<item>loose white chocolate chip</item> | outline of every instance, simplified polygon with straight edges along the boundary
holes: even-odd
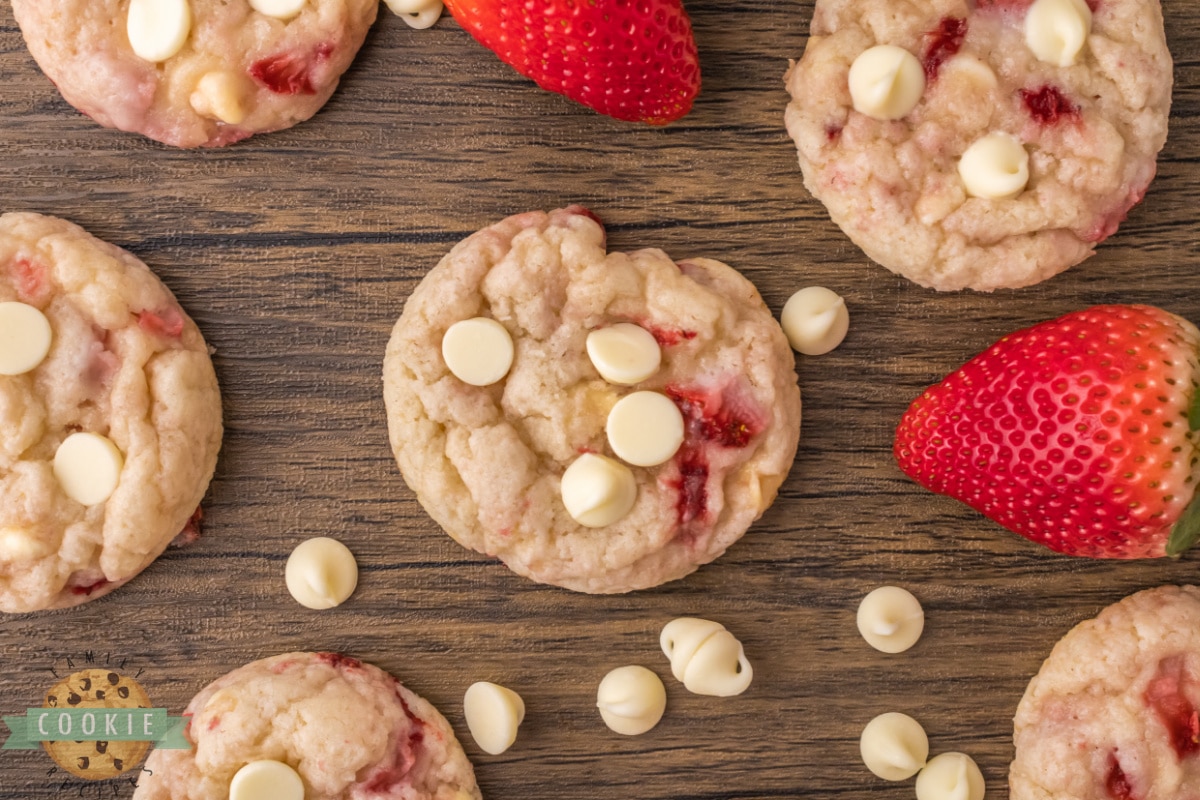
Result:
[[[272,760],[261,760],[248,763],[238,770],[231,781],[229,789],[229,800],[262,800],[267,797],[273,800],[304,800],[305,792],[303,782],[296,770],[284,763]]]
[[[464,715],[472,737],[484,752],[495,756],[504,752],[515,742],[519,726],[524,719],[525,707],[522,698],[510,689],[488,682],[476,682],[469,687],[464,696]]]
[[[653,335],[639,326],[629,323],[620,323],[593,331],[587,336],[586,347],[589,358],[599,374],[608,382],[620,385],[634,385],[647,379],[657,372],[661,363],[661,350]]]
[[[597,691],[597,706],[606,725],[614,732],[625,735],[640,735],[654,728],[662,718],[666,704],[665,688],[660,678],[653,672],[643,666],[631,665],[612,670],[602,680]]]
[[[892,712],[877,716],[864,729],[860,739],[860,750],[864,763],[873,774],[885,780],[894,781],[906,780],[923,768],[928,758],[929,747],[926,733],[917,721],[905,714]]]
[[[250,0],[250,4],[257,12],[282,20],[288,20],[298,15],[303,9],[308,0]]]
[[[307,608],[317,610],[328,609],[339,605],[349,598],[357,586],[358,570],[355,558],[349,549],[339,541],[325,536],[305,540],[293,550],[288,559],[285,569],[285,581],[289,592],[296,601]]]
[[[682,682],[687,690],[696,694],[725,697],[740,694],[747,689],[753,679],[753,671],[745,656],[741,643],[722,625],[712,621],[695,618],[678,618],[665,626],[660,636],[660,646],[670,661],[673,675]]]
[[[169,59],[181,50],[191,32],[192,14],[188,0],[130,0],[127,19],[127,35],[134,53],[146,61],[157,63]]]
[[[805,355],[822,355],[836,348],[844,339],[848,330],[849,317],[843,298],[829,289],[813,285],[797,292],[786,302],[781,315],[781,325],[793,349]]]
[[[498,382],[508,373],[514,359],[514,346],[510,335],[503,325],[491,318],[478,317],[457,322],[448,329],[442,340],[442,354],[448,368],[461,381],[476,386],[486,386]]]
[[[918,103],[925,89],[925,77],[923,68],[915,56],[902,48],[891,45],[877,45],[866,50],[855,59],[849,71],[849,89],[855,110],[873,118],[883,120],[897,120],[907,115]]]
[[[116,445],[106,437],[94,433],[78,432],[70,435],[61,443],[56,452],[53,464],[53,473],[68,497],[85,506],[95,505],[106,501],[117,487],[123,466],[123,455]]]
[[[924,625],[924,612],[918,600],[907,590],[892,586],[886,586],[875,589],[863,598],[857,612],[857,627],[864,639],[873,647],[882,652],[895,654],[906,651],[916,643],[922,634]]]
[[[594,528],[605,527],[623,518],[632,508],[637,498],[637,485],[631,470],[623,464],[608,457],[589,453],[581,456],[569,466],[562,476],[561,495],[567,511],[579,524]]]
[[[0,306],[0,375],[15,376],[31,371],[43,361],[49,352],[52,340],[52,330],[49,322],[42,312],[32,306],[18,302],[2,302]]]
[[[918,800],[983,800],[985,793],[985,783],[980,770],[972,758],[965,754],[956,752],[942,753],[930,760],[918,775],[915,787]]]
[[[384,0],[392,12],[403,19],[409,27],[416,29],[425,29],[431,27],[440,17],[445,5],[439,0]]]
[[[1016,197],[1024,190],[1029,180],[1028,153],[1019,140],[1007,133],[997,132],[987,135],[975,141],[963,154],[958,165],[958,171],[968,194],[974,197],[989,199],[1006,199]]]
[[[233,125],[240,124],[248,114],[245,104],[246,85],[244,80],[238,75],[225,71],[213,71],[202,76],[190,98],[190,103],[195,113]]]
[[[7,527],[0,529],[0,563],[22,563],[32,561],[49,554],[50,548],[48,544],[31,531],[21,528]]]
[[[1092,13],[1085,0],[1036,0],[1028,9],[1024,23],[1025,41],[1038,60],[1062,67],[1075,65],[1091,31]]]
[[[607,418],[606,429],[609,443],[616,455],[625,461],[636,466],[647,467],[659,465],[671,459],[682,444],[684,437],[684,424],[682,413],[672,400],[662,393],[650,391],[639,391],[625,396],[614,405]]]

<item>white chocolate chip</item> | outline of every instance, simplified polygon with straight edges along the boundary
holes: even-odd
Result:
[[[116,445],[106,437],[94,433],[78,432],[70,435],[61,443],[56,452],[53,464],[53,472],[65,493],[74,500],[85,506],[95,505],[106,501],[117,487],[124,462],[123,455]]]
[[[995,132],[976,140],[963,154],[958,165],[958,171],[968,194],[974,197],[990,199],[1006,199],[1016,197],[1024,190],[1029,180],[1028,153],[1019,140],[1007,133]]]
[[[1024,24],[1025,43],[1039,60],[1060,67],[1070,66],[1075,64],[1089,36],[1092,22],[1092,13],[1085,0],[1035,0],[1026,13]]]
[[[849,71],[849,89],[855,110],[873,118],[883,120],[895,120],[906,116],[918,103],[925,89],[925,78],[923,68],[915,56],[902,48],[891,45],[877,45],[866,50],[855,59]]]
[[[962,82],[977,90],[989,90],[998,87],[998,80],[992,68],[979,59],[969,55],[959,54],[947,62],[942,68],[942,79]]]
[[[288,20],[298,15],[306,5],[307,0],[250,0],[250,5],[261,14],[283,20]]]
[[[591,331],[586,340],[587,354],[599,374],[608,382],[620,385],[634,385],[654,375],[659,369],[661,362],[661,350],[653,335],[639,326],[629,323],[619,323],[609,327]]]
[[[432,26],[440,17],[445,5],[439,0],[384,0],[392,12],[403,19],[409,27],[416,29],[425,29]]]
[[[684,424],[682,413],[672,400],[662,393],[649,391],[639,391],[626,396],[617,402],[608,415],[606,429],[609,443],[616,455],[630,464],[643,467],[657,466],[671,459],[682,444],[684,437]]]
[[[597,706],[606,725],[614,732],[625,735],[640,735],[654,728],[662,718],[666,704],[665,688],[660,678],[653,672],[643,666],[631,665],[613,669],[602,679],[597,692]]]
[[[144,60],[155,63],[165,61],[179,52],[189,37],[192,23],[192,15],[189,0],[130,0],[127,19],[127,35],[134,53]]]
[[[258,760],[246,764],[236,772],[229,786],[229,800],[262,800],[267,797],[273,800],[304,800],[305,794],[304,784],[296,770],[284,763],[272,760]]]
[[[248,87],[242,77],[234,73],[226,71],[213,71],[202,76],[190,98],[190,104],[196,113],[232,125],[240,124],[245,118],[247,114],[245,98]]]
[[[21,528],[7,527],[0,529],[0,563],[24,563],[35,560],[49,554],[51,550],[50,545],[32,531]]]
[[[416,14],[430,6],[435,5],[439,6],[443,5],[441,0],[384,0],[389,9],[396,15],[403,15]]]
[[[464,715],[472,737],[484,752],[495,756],[504,752],[515,742],[519,726],[524,719],[525,707],[522,698],[510,689],[488,682],[476,682],[469,687],[464,696]]]
[[[972,758],[965,754],[957,752],[942,753],[930,760],[918,775],[915,788],[918,800],[983,800],[985,793],[985,783],[980,770]]]
[[[813,285],[797,292],[786,302],[781,315],[781,325],[793,349],[805,355],[822,355],[836,348],[844,339],[848,330],[849,317],[843,298],[829,289]]]
[[[514,359],[514,346],[510,335],[503,325],[493,319],[478,317],[457,322],[448,329],[442,340],[442,354],[448,368],[461,381],[476,386],[486,386],[498,382],[508,373]]]
[[[288,559],[285,569],[285,581],[289,592],[296,601],[307,608],[317,610],[332,608],[341,604],[352,595],[358,583],[358,570],[356,561],[351,551],[342,543],[329,537],[319,537],[305,540],[293,550]]]
[[[621,519],[632,509],[637,497],[637,485],[631,470],[623,464],[608,457],[589,453],[581,456],[572,463],[563,474],[561,486],[561,495],[567,511],[576,522],[587,527],[598,528],[612,524]]]
[[[36,308],[20,302],[2,302],[0,306],[0,375],[15,376],[31,371],[43,361],[49,352],[52,340],[51,326],[44,314]]]
[[[927,736],[921,725],[910,716],[900,713],[892,712],[877,716],[864,728],[860,740],[860,750],[864,763],[873,774],[885,780],[894,781],[907,780],[925,766],[929,749]]]
[[[239,694],[229,689],[220,689],[213,694],[203,708],[203,712],[211,716],[214,715],[228,713],[237,709],[240,703]]]
[[[664,653],[670,660],[673,675],[682,682],[687,690],[697,694],[725,697],[740,694],[747,689],[753,679],[753,671],[740,642],[722,625],[712,621],[695,618],[678,618],[667,624],[660,635],[660,645]]]
[[[918,641],[924,629],[924,612],[918,600],[907,590],[892,586],[885,586],[875,589],[863,598],[857,612],[857,627],[864,639],[873,647],[882,652],[895,654],[906,651]]]

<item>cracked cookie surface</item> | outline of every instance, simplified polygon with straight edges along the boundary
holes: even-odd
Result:
[[[414,291],[394,329],[383,369],[392,448],[405,478],[434,520],[464,546],[498,558],[520,575],[582,592],[615,593],[651,587],[686,575],[723,554],[770,505],[793,460],[799,436],[800,402],[792,353],[781,330],[752,284],[729,266],[705,258],[675,262],[659,249],[607,254],[604,229],[588,211],[577,208],[512,216],[458,244]],[[632,469],[638,492],[631,510],[616,522],[600,528],[583,527],[568,514],[561,498],[562,473],[583,453],[613,455],[605,433],[607,415],[619,399],[637,390],[661,391],[679,407],[685,426],[683,445],[667,463]],[[473,387],[453,377],[442,356],[441,342],[449,326],[480,315],[499,321],[511,335],[516,353],[508,376],[491,386]],[[589,332],[618,323],[633,323],[649,331],[661,346],[662,362],[656,374],[633,386],[606,383],[588,358],[585,345]]]
[[[140,260],[65,221],[35,214],[13,213],[0,217],[0,302],[17,302],[38,308],[50,323],[52,338],[48,354],[38,366],[25,374],[0,376],[0,611],[19,612],[74,605],[100,596],[131,579],[154,560],[193,518],[214,470],[222,435],[220,396],[208,349],[196,325],[182,310],[173,295]],[[54,464],[59,444],[77,431],[107,437],[124,456],[118,484],[105,501],[86,506],[69,496],[56,478]]]
[[[1021,700],[1014,721],[1016,756],[1008,773],[1012,800],[1050,800],[1057,797],[1078,800],[1196,800],[1200,780],[1200,588],[1168,586],[1136,593],[1103,610],[1098,616],[1075,627],[1055,647]]]
[[[1074,66],[1058,66],[1038,60],[1026,42],[1023,23],[1032,0],[896,0],[818,0],[804,56],[784,78],[792,98],[785,115],[788,131],[796,143],[805,185],[826,206],[834,222],[876,262],[924,286],[940,290],[1017,288],[1042,281],[1089,257],[1141,199],[1155,173],[1157,154],[1166,140],[1173,70],[1158,0],[1091,0],[1091,31]],[[921,61],[927,84],[915,108],[899,120],[877,120],[854,109],[848,84],[850,66],[860,54],[879,43],[901,47]],[[1025,190],[1011,200],[969,197],[957,172],[959,158],[977,140],[995,131],[1016,137],[1028,152],[1030,177]]]
[[[68,103],[103,126],[134,132],[176,147],[223,146],[258,133],[287,128],[312,116],[326,103],[355,56],[377,14],[379,0],[308,0],[295,17],[279,19],[256,11],[248,0],[187,0],[193,24],[181,50],[157,64],[136,55],[125,29],[130,0],[13,0],[13,10],[32,55]]]
[[[230,672],[198,692],[184,713],[192,718],[185,731],[194,748],[190,750],[153,750],[138,781],[133,800],[222,800],[228,796],[230,781],[240,768],[255,760],[275,760],[293,767],[303,780],[306,800],[481,800],[473,769],[446,719],[431,705],[378,667],[335,653],[294,652],[255,661]]]

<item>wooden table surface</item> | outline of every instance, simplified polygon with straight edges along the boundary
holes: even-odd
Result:
[[[863,257],[806,192],[782,121],[786,59],[802,54],[812,2],[688,0],[703,61],[704,89],[691,115],[664,130],[619,123],[536,88],[477,45],[448,16],[428,31],[413,31],[385,11],[332,102],[305,125],[215,151],[183,152],[98,127],[66,106],[29,57],[7,3],[0,5],[0,185],[3,208],[62,215],[144,259],[170,285],[215,348],[227,432],[199,542],[168,553],[119,592],[73,610],[0,618],[0,714],[19,714],[85,654],[123,660],[158,704],[177,714],[202,685],[251,660],[294,649],[337,649],[385,667],[440,708],[459,732],[488,800],[819,797],[911,799],[913,782],[886,784],[869,774],[857,756],[860,730],[878,712],[905,711],[924,723],[934,752],[960,749],[978,759],[991,797],[1005,797],[1014,708],[1044,656],[1068,628],[1134,590],[1196,579],[1197,554],[1176,562],[1102,563],[1058,557],[1007,533],[970,510],[920,489],[899,472],[890,453],[894,425],[913,396],[1008,331],[1097,302],[1150,302],[1200,321],[1200,226],[1195,179],[1200,153],[1200,3],[1187,0],[1166,8],[1168,39],[1176,61],[1171,131],[1149,194],[1093,259],[1054,279],[1023,291],[940,295],[899,279]],[[606,221],[612,250],[659,246],[675,257],[708,256],[733,264],[755,282],[776,314],[793,291],[817,283],[844,293],[853,319],[847,341],[829,356],[796,358],[805,406],[799,455],[774,507],[722,559],[677,583],[627,596],[587,596],[531,583],[454,543],[428,519],[402,480],[388,450],[380,373],[389,331],[414,285],[457,240],[512,213],[583,202]],[[756,672],[750,690],[730,700],[691,696],[672,677],[656,642],[662,625],[680,614],[719,619],[740,637]],[[293,545],[317,534],[339,537],[360,559],[360,589],[342,608],[311,613],[285,591],[282,566]],[[594,708],[596,685],[609,668],[642,663],[666,678],[669,710],[659,727],[640,738],[609,733]],[[925,604],[927,632],[908,654],[889,656],[871,650],[855,632],[854,611],[864,593],[885,582],[909,587]],[[470,741],[461,712],[462,693],[475,680],[494,680],[523,694],[529,710],[516,745],[504,756],[486,756]],[[0,798],[129,797],[128,782],[89,784],[58,773],[42,751],[0,752]]]

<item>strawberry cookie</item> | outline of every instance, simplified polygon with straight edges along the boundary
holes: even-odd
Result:
[[[1089,257],[1142,197],[1155,173],[1157,154],[1166,140],[1173,63],[1166,46],[1159,0],[924,0],[900,4],[863,0],[818,0],[805,53],[785,77],[792,100],[786,111],[786,126],[796,143],[806,187],[825,204],[834,222],[875,261],[919,284],[939,290],[1017,288],[1042,281]]]
[[[383,800],[477,800],[481,797],[471,765],[446,719],[431,705],[377,667],[335,653],[294,652],[252,662],[212,682],[191,700],[184,715],[191,718],[185,731],[193,749],[157,749],[150,755],[133,796],[137,800],[251,800],[265,797],[304,800],[346,800],[364,798]]]
[[[13,0],[13,11],[35,60],[69,103],[102,125],[141,134],[167,144],[185,148],[226,145],[259,133],[287,128],[312,116],[326,103],[357,52],[378,10],[378,0]]]
[[[222,436],[221,405],[214,370],[203,337],[169,291],[144,264],[126,252],[98,240],[66,221],[32,214],[0,215],[0,611],[19,612],[74,605],[100,596],[125,583],[150,564],[178,534],[190,532],[214,468]]]
[[[1028,687],[1014,719],[1016,755],[1009,772],[1011,800],[1045,800],[1056,797],[1077,800],[1194,800],[1200,781],[1200,588],[1168,586],[1137,593],[1103,610],[1097,618],[1079,624],[1058,643]]]
[[[415,290],[393,331],[383,371],[392,446],[403,475],[431,516],[464,546],[497,557],[520,575],[578,591],[610,594],[646,588],[682,577],[722,554],[771,503],[793,460],[799,436],[800,398],[789,344],[752,284],[730,267],[707,258],[675,262],[659,249],[607,254],[604,228],[589,211],[577,208],[514,216],[470,237],[455,247]]]

